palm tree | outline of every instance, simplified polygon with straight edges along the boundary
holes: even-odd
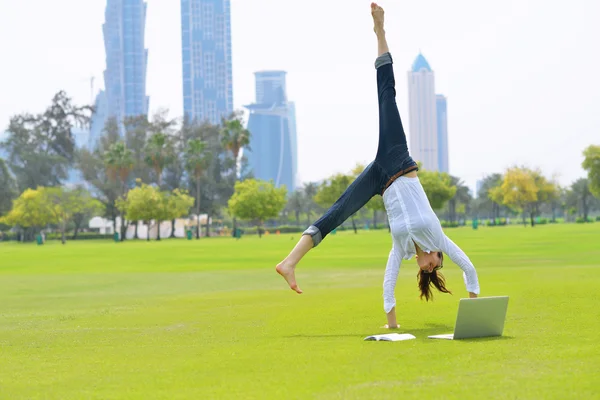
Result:
[[[158,187],[160,187],[162,183],[162,173],[165,167],[173,161],[173,147],[169,136],[161,133],[155,133],[150,138],[146,146],[145,153],[146,155],[145,160],[148,166],[152,168],[156,174]]]
[[[302,192],[296,189],[290,196],[288,202],[288,206],[289,210],[293,211],[295,215],[296,219],[296,225],[299,226],[300,224],[300,214],[303,209],[305,204],[304,197]]]
[[[196,186],[196,202],[197,224],[197,239],[200,239],[200,222],[199,218],[200,214],[200,182],[202,177],[210,162],[211,154],[207,152],[206,143],[198,139],[194,139],[189,141],[184,154],[185,163],[187,171],[194,177]]]
[[[456,208],[458,204],[463,204],[468,205],[471,200],[471,196],[469,192],[469,189],[460,178],[454,176],[450,176],[451,186],[456,186],[457,189],[455,195],[449,200],[448,205],[448,216],[449,222],[454,222],[457,218]]]
[[[222,122],[221,139],[223,147],[232,153],[234,161],[234,175],[237,182],[238,172],[239,172],[237,167],[239,158],[239,154],[242,148],[246,148],[249,149],[250,139],[251,133],[243,126],[242,116],[242,112],[239,111],[232,113],[229,119],[224,119]],[[233,234],[235,235],[237,227],[235,216],[233,222]]]
[[[591,196],[592,196],[589,187],[589,182],[587,178],[580,178],[572,184],[572,189],[573,193],[577,196],[578,204],[580,200],[581,207],[580,209],[583,215],[584,221],[588,222],[587,221],[589,209],[589,204]]]
[[[112,144],[104,154],[104,162],[108,177],[118,185],[120,182],[121,192],[121,196],[125,195],[127,187],[127,181],[134,164],[133,159],[132,151],[127,147],[123,141],[121,141]],[[124,241],[124,233],[125,231],[124,216],[121,211],[121,217],[122,221],[121,228],[121,241]],[[115,222],[115,229],[116,227],[116,220]]]
[[[312,213],[316,205],[314,199],[314,198],[317,193],[319,188],[317,184],[313,182],[310,182],[305,184],[303,188],[305,201],[306,202],[305,206],[305,210],[307,213],[307,217],[308,219],[307,224],[310,225],[311,221],[310,221]]]

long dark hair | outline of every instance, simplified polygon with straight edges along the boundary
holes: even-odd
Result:
[[[438,251],[438,255],[442,263],[439,267],[436,267],[432,273],[421,270],[420,269],[417,275],[417,279],[420,292],[421,292],[420,297],[421,299],[425,298],[426,301],[433,300],[433,294],[431,289],[431,285],[435,286],[439,292],[451,294],[453,293],[445,287],[445,279],[443,275],[437,270],[443,267],[443,254]]]

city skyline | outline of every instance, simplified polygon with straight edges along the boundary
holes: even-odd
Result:
[[[600,29],[591,16],[600,14],[600,3],[589,0],[575,0],[567,6],[540,0],[510,1],[502,7],[470,0],[453,2],[433,1],[401,3],[384,1],[390,50],[395,62],[399,113],[408,127],[407,81],[404,76],[420,47],[436,70],[436,91],[449,97],[450,171],[474,187],[476,180],[514,165],[538,166],[549,178],[555,174],[560,184],[567,185],[586,174],[581,167],[583,148],[596,141],[600,126],[600,115],[596,112],[600,81],[600,55],[593,51]],[[281,69],[288,71],[287,92],[295,101],[301,139],[298,143],[298,169],[301,182],[321,180],[336,173],[350,171],[357,162],[368,164],[376,152],[377,104],[373,64],[377,49],[368,6],[334,0],[324,3],[311,0],[282,2],[231,0],[233,71],[235,86],[234,110],[254,102],[254,70]],[[50,2],[33,1],[0,3],[0,48],[6,59],[0,79],[0,130],[6,129],[11,114],[43,112],[56,92],[64,89],[77,104],[90,104],[90,76],[96,76],[96,89],[103,89],[104,48],[102,30],[106,0],[57,0]],[[151,113],[168,107],[171,116],[183,116],[182,83],[181,9],[179,1],[149,0],[146,29],[146,45],[150,50],[147,79],[147,93],[151,98]],[[344,9],[344,18],[336,19],[332,40],[343,57],[332,57],[332,41],[324,41],[321,30],[306,29],[307,19],[311,26],[331,26],[330,16]],[[591,73],[573,74],[573,60],[577,60]],[[24,31],[21,21],[27,21],[36,29]],[[556,158],[570,159],[574,162],[560,165]],[[330,158],[331,148],[344,156]],[[265,20],[265,10],[278,16]]]
[[[232,57],[231,40],[230,0],[181,0],[182,75],[183,79],[183,103],[184,113],[187,118],[201,122],[208,121],[213,124],[220,124],[221,118],[229,116],[233,111]]]

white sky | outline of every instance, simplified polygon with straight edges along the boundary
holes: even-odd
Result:
[[[600,2],[596,0],[422,0],[404,1],[380,0],[386,12],[388,38],[394,59],[400,112],[408,129],[407,73],[420,48],[436,74],[436,91],[448,96],[450,172],[463,178],[471,187],[485,174],[499,172],[516,163],[540,168],[548,175],[558,173],[561,184],[568,184],[585,174],[581,167],[583,148],[592,143],[600,144]],[[320,180],[336,172],[347,172],[358,162],[369,163],[377,147],[377,112],[374,61],[377,48],[367,0],[231,0],[232,20],[234,106],[238,108],[254,100],[254,71],[265,69],[288,70],[288,96],[297,106],[300,178],[304,181]],[[106,0],[0,0],[0,128],[5,128],[14,113],[43,111],[54,93],[63,88],[79,103],[90,102],[89,77],[96,76],[96,89],[103,87],[102,73],[105,66],[102,27]],[[167,106],[176,117],[182,114],[180,7],[179,0],[148,0],[146,43],[149,53],[147,89],[151,99],[151,110]]]

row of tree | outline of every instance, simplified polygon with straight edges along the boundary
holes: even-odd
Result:
[[[492,174],[484,178],[478,192],[473,196],[468,188],[460,178],[443,173],[420,170],[419,178],[434,210],[440,217],[450,224],[455,224],[460,220],[475,218],[496,220],[501,218],[522,216],[524,224],[527,217],[533,227],[536,217],[546,215],[554,221],[559,217],[573,221],[578,214],[583,221],[588,221],[590,212],[600,211],[600,146],[589,146],[584,152],[583,168],[588,172],[588,178],[580,178],[568,187],[561,187],[555,180],[545,177],[540,170],[517,166],[509,168],[502,174]],[[295,224],[300,225],[300,216],[307,215],[307,224],[314,212],[321,212],[333,203],[365,167],[360,165],[348,174],[337,174],[324,181],[320,187],[311,183],[291,194],[286,211],[294,216]],[[377,227],[377,212],[385,210],[380,196],[376,196],[361,210],[351,217],[352,228],[356,229],[356,219],[367,220],[366,212],[373,212],[373,226]]]
[[[64,92],[58,92],[45,112],[37,115],[18,115],[11,118],[8,129],[8,136],[0,145],[7,155],[5,162],[0,158],[0,216],[12,209],[12,201],[27,189],[63,187],[74,170],[80,173],[89,192],[104,205],[104,216],[116,222],[118,215],[130,222],[137,222],[137,213],[130,213],[128,220],[125,206],[121,206],[126,199],[128,192],[136,187],[136,182],[144,182],[169,193],[181,189],[194,194],[195,214],[205,213],[209,215],[219,214],[233,193],[236,179],[251,177],[245,171],[245,160],[240,158],[241,149],[249,146],[249,133],[244,127],[241,113],[235,112],[219,125],[182,120],[170,119],[164,110],[157,112],[151,120],[146,116],[127,117],[123,122],[112,118],[106,122],[102,135],[91,148],[77,148],[73,131],[76,126],[88,126],[93,108],[76,106]],[[126,224],[121,224],[121,238],[125,237]]]
[[[310,183],[293,193],[286,193],[285,188],[275,189],[271,183],[253,180],[240,153],[250,143],[250,133],[245,129],[241,114],[237,111],[218,125],[171,119],[166,111],[160,111],[150,119],[146,116],[129,117],[122,121],[108,119],[101,136],[91,148],[76,148],[73,133],[74,126],[89,124],[92,108],[75,106],[65,93],[59,92],[47,110],[37,115],[24,114],[11,117],[7,137],[0,145],[7,155],[6,163],[0,158],[0,215],[5,225],[21,227],[31,237],[35,231],[50,225],[64,232],[71,226],[76,236],[84,218],[100,214],[116,222],[119,215],[122,221],[120,236],[124,240],[127,225],[143,221],[147,223],[170,220],[189,215],[192,209],[198,218],[196,237],[200,237],[199,217],[202,212],[210,217],[227,214],[233,217],[234,231],[237,217],[261,226],[266,222],[309,225],[313,217],[327,209],[365,168],[360,164],[347,174],[336,174],[320,184]],[[585,150],[583,167],[588,173],[588,178],[578,180],[569,188],[563,188],[537,170],[520,167],[509,168],[504,174],[494,174],[485,178],[475,199],[460,178],[442,173],[420,170],[419,177],[433,208],[449,224],[468,217],[495,218],[521,215],[534,223],[534,217],[544,214],[569,217],[578,212],[586,221],[590,211],[600,208],[600,146],[591,146]],[[385,214],[381,196],[375,196],[365,207],[350,218],[353,228],[371,218],[375,227]],[[65,184],[72,170],[79,170],[86,187],[66,188]]]

